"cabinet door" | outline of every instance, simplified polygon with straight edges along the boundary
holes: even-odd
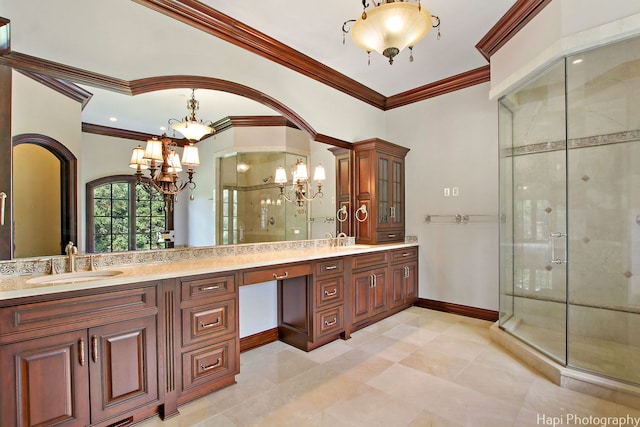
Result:
[[[0,427],[17,426],[23,427],[52,425],[61,426],[85,426],[89,424],[89,400],[86,341],[86,330],[83,330],[0,346],[0,369],[2,373],[0,408]]]
[[[399,158],[392,157],[390,160],[391,167],[390,176],[390,190],[391,194],[390,213],[390,223],[393,228],[403,226],[404,222],[404,160]]]
[[[91,402],[91,422],[95,423],[154,401],[158,400],[158,382],[156,332],[156,316],[150,316],[89,329]]]
[[[354,274],[352,277],[352,323],[357,323],[368,318],[372,309],[371,304],[371,292],[373,280],[370,272],[366,271],[361,273]]]
[[[417,262],[410,262],[405,264],[397,265],[391,267],[391,282],[389,286],[390,307],[395,307],[407,303],[414,303],[417,298]]]
[[[391,213],[392,212],[391,205],[391,161],[388,156],[378,155],[377,168],[377,184],[376,188],[377,208],[377,228],[384,228],[388,227],[392,224]]]
[[[397,265],[391,267],[391,282],[389,286],[390,307],[396,307],[403,304],[405,300],[405,287],[406,265]]]
[[[377,313],[386,310],[387,306],[387,268],[375,270],[371,273],[373,277],[373,282],[371,290],[372,295],[371,300],[372,304],[371,305],[372,312]]]
[[[413,304],[417,300],[418,296],[418,271],[417,262],[414,262],[407,264],[407,276],[405,280],[405,302]]]

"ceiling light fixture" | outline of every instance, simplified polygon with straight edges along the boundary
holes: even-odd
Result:
[[[375,51],[389,59],[389,63],[393,64],[394,59],[404,48],[409,47],[411,54],[409,60],[413,63],[413,46],[419,41],[426,36],[432,27],[438,29],[437,39],[440,40],[440,17],[430,14],[428,10],[422,7],[419,0],[415,3],[410,1],[394,0],[384,0],[379,3],[374,3],[374,8],[367,11],[369,4],[366,0],[362,0],[364,10],[360,18],[344,21],[342,28],[344,45],[346,33],[351,32],[352,39],[355,44],[366,51],[369,57],[370,64],[370,52]]]
[[[155,137],[147,141],[146,150],[139,145],[133,150],[129,166],[136,169],[135,175],[138,183],[150,194],[155,190],[163,194],[167,210],[172,210],[176,195],[187,188],[194,190],[197,184],[193,181],[193,167],[200,164],[199,159],[198,149],[193,143],[183,146],[182,162],[176,150],[178,145],[164,134],[159,140]],[[178,176],[183,164],[187,166],[188,181],[185,181]],[[142,170],[149,170],[149,178],[144,180]],[[189,197],[193,201],[193,194]]]
[[[192,97],[187,103],[188,115],[181,120],[175,119],[169,119],[169,123],[174,131],[178,131],[187,139],[192,142],[196,142],[206,135],[213,134],[215,130],[211,121],[205,122],[196,118],[196,112],[199,108],[199,102],[195,98],[195,89],[192,89]]]
[[[323,195],[322,190],[322,186],[323,182],[326,178],[325,170],[323,166],[319,165],[315,168],[313,180],[316,181],[317,191],[315,192],[311,189],[307,169],[307,165],[300,159],[298,159],[292,170],[292,186],[290,191],[285,192],[284,188],[287,181],[287,174],[284,168],[281,166],[276,169],[274,182],[279,184],[280,192],[280,196],[289,202],[296,203],[300,207],[304,206],[305,201],[311,201]]]

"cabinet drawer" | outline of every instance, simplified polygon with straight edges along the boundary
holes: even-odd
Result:
[[[183,347],[230,333],[236,332],[236,298],[212,304],[182,309],[182,335]]]
[[[330,260],[316,262],[316,276],[318,277],[327,276],[335,274],[342,274],[344,271],[344,259],[335,258]]]
[[[387,264],[388,258],[388,251],[381,251],[377,252],[369,253],[367,254],[354,256],[352,260],[353,270],[369,267]]]
[[[343,305],[338,306],[315,313],[315,336],[318,337],[326,335],[333,334],[340,332],[344,329],[344,316]]]
[[[237,362],[239,358],[237,351],[237,340],[234,338],[214,345],[208,346],[182,354],[182,367],[183,389],[185,390],[203,383],[214,380],[237,373]]]
[[[315,287],[315,307],[321,307],[329,304],[343,301],[344,295],[344,278],[341,276],[333,278],[320,280],[316,280]]]
[[[417,258],[417,254],[418,250],[417,247],[409,247],[407,248],[390,251],[391,257],[391,263],[396,263],[409,260],[414,260]]]
[[[303,264],[279,265],[247,271],[243,272],[243,284],[246,285],[265,282],[309,275],[313,274],[312,263],[305,263]]]
[[[201,276],[194,278],[184,278],[180,280],[182,301],[196,300],[201,300],[204,298],[213,298],[230,294],[235,294],[236,290],[235,279],[235,275],[227,275],[223,276],[205,277]]]
[[[153,315],[157,313],[156,298],[156,290],[155,285],[150,287],[138,288],[42,302],[32,303],[0,309],[0,335],[37,330],[46,335],[64,330],[69,330],[92,326],[105,323],[106,319],[120,320],[147,315]]]
[[[385,243],[404,242],[405,237],[403,230],[389,230],[387,231],[378,231],[376,234],[376,243]]]

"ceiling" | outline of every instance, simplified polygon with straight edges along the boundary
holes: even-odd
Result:
[[[150,2],[122,0],[62,0],[44,2],[40,0],[0,0],[0,16],[11,20],[11,50],[119,79],[128,80],[164,75],[183,74],[223,78],[225,63],[248,60],[247,51],[200,29],[147,7]],[[391,66],[382,55],[371,53],[371,63],[367,66],[367,54],[352,43],[348,34],[344,44],[341,28],[344,21],[357,18],[362,12],[362,3],[357,0],[328,0],[317,2],[273,0],[201,0],[201,4],[214,9],[268,36],[379,94],[388,97],[487,65],[487,61],[474,46],[514,4],[516,0],[487,0],[470,4],[469,0],[438,0],[422,1],[422,6],[441,18],[441,39],[437,41],[435,29],[414,47],[414,62],[409,62],[408,52],[401,52]],[[180,118],[186,114],[186,103],[191,90],[173,89],[132,96],[83,85],[93,96],[83,111],[84,122],[156,134],[169,118]],[[273,115],[273,110],[254,101],[227,93],[202,89],[195,92],[200,104],[199,118],[215,121],[232,115]],[[199,3],[193,0],[171,1],[174,5]],[[109,121],[116,116],[117,122]]]

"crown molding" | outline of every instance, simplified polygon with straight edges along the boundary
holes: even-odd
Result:
[[[488,65],[437,81],[433,83],[392,96],[388,97],[385,110],[388,110],[434,97],[438,96],[472,86],[490,81],[490,66]]]
[[[111,127],[95,124],[83,122],[82,125],[82,132],[118,138],[141,141],[146,141],[159,135],[156,135],[140,132]]]
[[[378,108],[384,109],[385,96],[313,59],[257,30],[242,23],[200,2],[193,0],[133,0],[133,1],[177,20],[263,57],[293,70]]]
[[[61,94],[81,103],[81,108],[83,109],[89,101],[93,95],[93,94],[78,86],[66,80],[22,70],[17,70],[22,74],[48,87]]]
[[[491,56],[496,52],[518,32],[523,27],[529,22],[543,9],[552,1],[550,0],[518,0],[507,12],[475,46],[482,55],[489,61]]]
[[[71,81],[75,83],[84,84],[127,95],[131,95],[130,85],[127,81],[100,74],[40,58],[20,53],[15,51],[11,51],[5,55],[0,55],[0,64],[8,66],[18,70]]]

